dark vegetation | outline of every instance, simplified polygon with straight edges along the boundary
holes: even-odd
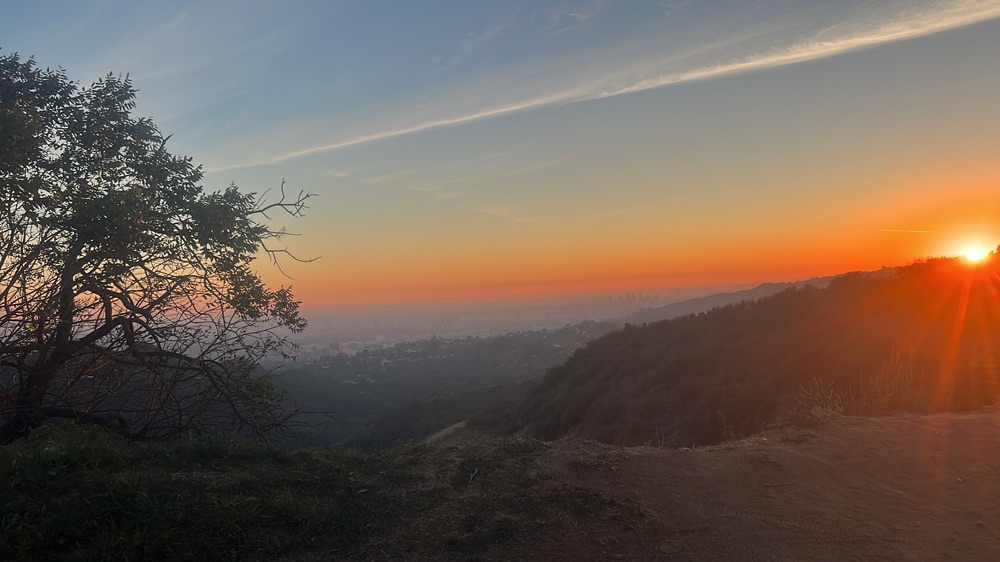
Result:
[[[418,440],[458,422],[475,417],[481,427],[498,425],[497,416],[523,402],[548,368],[565,361],[572,352],[594,339],[622,327],[624,321],[587,321],[557,329],[530,330],[485,337],[437,338],[401,343],[385,349],[365,351],[354,355],[339,354],[331,358],[288,366],[276,382],[304,411],[327,412],[331,415],[310,414],[303,417],[317,424],[312,430],[304,429],[298,432],[299,443],[340,444],[365,448],[395,446]],[[639,311],[625,319],[631,322],[660,320],[707,311],[714,307],[759,299],[793,287],[826,286],[830,278],[793,283],[770,283],[746,290],[712,295]]]
[[[694,298],[658,307],[641,309],[625,318],[626,323],[638,325],[709,311],[714,308],[758,299],[773,295],[788,289],[810,286],[821,288],[828,285],[832,277],[826,277],[797,282],[773,283],[764,283],[750,289],[731,292],[713,294],[702,297]]]
[[[565,527],[571,518],[636,516],[639,511],[620,502],[568,484],[538,460],[546,445],[529,439],[494,440],[457,448],[412,447],[398,451],[365,454],[342,449],[288,451],[240,440],[219,438],[179,439],[164,443],[130,443],[107,429],[50,422],[25,439],[0,449],[0,479],[5,485],[0,501],[0,560],[116,561],[121,560],[288,560],[373,559],[420,560],[471,559],[484,552]]]
[[[299,430],[299,440],[319,444],[345,443],[362,447],[396,446],[420,439],[484,410],[519,403],[546,369],[563,361],[577,348],[617,327],[614,323],[590,321],[553,330],[533,330],[486,337],[438,338],[402,343],[380,350],[368,350],[352,355],[343,353],[303,365],[289,364],[275,382],[303,410],[309,412],[332,412],[328,415],[312,414],[302,417],[317,424],[312,430]]]
[[[287,231],[267,224],[273,213],[301,216],[309,194],[286,195],[283,187],[273,200],[240,192],[235,185],[212,193],[201,188],[202,170],[189,158],[167,152],[167,140],[150,119],[132,116],[136,92],[128,77],[110,75],[85,88],[69,80],[63,70],[43,70],[15,54],[0,56],[0,445],[22,438],[51,418],[66,418],[112,428],[132,439],[160,439],[194,432],[233,431],[264,436],[285,427],[291,417],[258,364],[262,357],[289,349],[287,335],[306,327],[290,290],[267,288],[252,266],[257,255],[295,257],[279,244]]]
[[[631,325],[590,343],[561,365],[550,369],[526,401],[505,419],[507,430],[522,429],[546,439],[573,434],[614,444],[677,446],[708,444],[755,432],[799,410],[825,402],[829,407],[850,413],[927,412],[973,409],[995,401],[998,387],[997,354],[1000,344],[1000,260],[993,254],[987,262],[973,266],[958,259],[935,259],[890,271],[848,274],[834,278],[827,288],[795,288],[758,301],[729,305],[700,314],[639,326]]]
[[[420,439],[456,423],[475,416],[482,426],[496,426],[495,414],[512,409],[526,398],[546,369],[565,361],[571,353],[588,342],[630,322],[668,319],[687,314],[704,312],[714,307],[762,298],[792,287],[825,286],[829,278],[801,282],[763,284],[752,289],[712,295],[639,311],[620,321],[587,321],[553,330],[531,330],[486,337],[438,338],[403,343],[381,350],[371,350],[354,355],[339,354],[329,359],[289,366],[276,382],[304,411],[327,412],[331,415],[309,414],[303,418],[316,423],[315,429],[298,431],[299,442],[374,447],[396,446]]]

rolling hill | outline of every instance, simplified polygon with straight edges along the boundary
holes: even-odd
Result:
[[[589,343],[561,365],[548,370],[533,392],[507,420],[507,428],[548,439],[573,435],[615,444],[681,446],[715,443],[755,432],[790,414],[805,401],[823,401],[848,410],[962,411],[994,402],[998,386],[995,349],[1000,349],[1000,261],[994,257],[975,266],[958,259],[934,259],[883,272],[846,274],[832,279],[824,289],[813,286],[794,287],[756,301],[747,301],[643,326],[630,325]]]
[[[810,286],[820,288],[828,286],[833,277],[825,277],[796,282],[764,283],[752,288],[738,291],[712,294],[707,296],[689,299],[659,307],[642,309],[626,317],[622,322],[636,324],[649,323],[674,318],[691,314],[698,314],[715,308],[747,301],[752,301],[767,297],[789,289]]]

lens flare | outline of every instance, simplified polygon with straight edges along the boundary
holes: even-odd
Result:
[[[989,255],[989,251],[984,249],[980,247],[971,247],[964,250],[962,256],[968,261],[973,263],[982,261]]]

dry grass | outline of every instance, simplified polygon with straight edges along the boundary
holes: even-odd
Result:
[[[809,385],[800,386],[796,409],[778,425],[788,424],[800,427],[814,427],[830,419],[845,415],[870,416],[880,416],[925,410],[930,398],[929,390],[917,375],[913,359],[894,352],[875,373],[861,376],[858,383],[852,385],[845,391],[835,391],[833,384],[815,378]]]
[[[7,484],[0,501],[0,560],[250,560],[409,560],[498,559],[508,550],[547,533],[560,533],[572,520],[633,517],[636,511],[616,500],[569,483],[546,456],[551,446],[529,438],[487,439],[459,446],[413,446],[401,451],[366,453],[340,449],[288,451],[227,439],[184,440],[160,444],[129,444],[107,431],[70,425],[45,428],[28,440],[0,449],[0,476]],[[588,459],[598,468],[615,464],[611,454]]]
[[[884,363],[878,371],[867,376],[863,376],[858,384],[851,387],[843,398],[843,413],[849,415],[878,416],[920,410],[929,398],[929,390],[921,384],[920,379],[916,374],[913,357],[905,357],[896,352]]]

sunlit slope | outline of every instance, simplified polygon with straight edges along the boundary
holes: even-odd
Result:
[[[572,434],[616,444],[654,444],[678,446],[711,443],[752,432],[791,412],[806,391],[813,390],[813,395],[839,393],[858,414],[867,407],[895,410],[934,411],[973,409],[994,401],[998,386],[996,350],[1000,348],[1000,261],[992,254],[976,264],[963,259],[936,259],[877,274],[854,273],[836,277],[827,288],[795,288],[755,302],[730,305],[707,312],[641,326],[630,326],[587,344],[562,365],[549,370],[538,388],[520,408],[512,425],[547,438]]]

